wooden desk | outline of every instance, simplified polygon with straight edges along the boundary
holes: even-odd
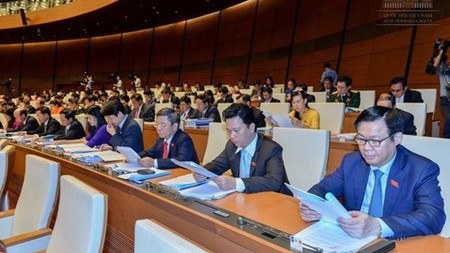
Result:
[[[222,221],[218,218],[190,208],[181,201],[171,200],[161,194],[154,193],[143,188],[54,155],[22,146],[17,144],[14,159],[13,181],[9,182],[7,188],[10,193],[12,206],[15,206],[23,182],[25,154],[33,154],[59,162],[61,166],[61,174],[69,174],[108,194],[108,218],[106,238],[104,252],[133,252],[134,225],[137,219],[152,218],[181,234],[212,252],[290,252],[288,250]],[[219,200],[209,202],[209,204],[217,206],[231,212],[273,227],[290,234],[295,233],[309,225],[300,219],[298,212],[298,201],[292,197],[272,192],[263,192],[254,194],[246,194],[236,193]],[[413,238],[398,242],[396,252],[450,252],[450,240],[435,236]],[[185,174],[186,170],[174,169],[171,176],[167,176],[156,181],[179,175]]]
[[[206,149],[208,138],[208,128],[191,128],[185,127],[185,132],[192,138],[194,145],[196,151],[200,162],[204,161],[203,160]],[[154,124],[150,123],[144,123],[143,133],[144,149],[149,149],[156,141],[159,137],[154,126]]]

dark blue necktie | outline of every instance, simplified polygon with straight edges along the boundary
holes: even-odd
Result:
[[[380,180],[383,173],[381,170],[377,169],[373,171],[375,176],[375,178],[373,192],[369,208],[369,215],[375,217],[382,217],[383,213],[382,188],[381,184],[381,180]]]

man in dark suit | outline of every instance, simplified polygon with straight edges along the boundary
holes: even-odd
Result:
[[[398,111],[389,108],[376,106],[364,110],[358,117],[355,122],[357,133],[355,140],[359,147],[359,151],[348,154],[344,157],[339,168],[308,191],[323,198],[328,191],[338,197],[342,196],[344,200],[343,205],[349,212],[351,218],[338,218],[337,222],[351,237],[362,238],[372,235],[390,239],[395,239],[421,235],[437,234],[441,231],[446,219],[443,200],[438,180],[439,168],[437,164],[430,160],[412,152],[400,145],[402,140],[403,120]],[[322,218],[319,214],[305,205],[300,205],[300,214],[305,221],[313,221]]]
[[[47,106],[41,106],[36,109],[36,116],[39,122],[40,122],[40,126],[37,129],[26,132],[29,134],[37,134],[40,136],[45,136],[51,134],[55,134],[60,130],[61,126],[61,124],[55,119],[51,117],[50,110]]]
[[[219,90],[220,98],[216,101],[215,105],[217,108],[217,104],[220,103],[232,103],[234,102],[233,98],[229,92],[228,88],[225,86],[221,86]]]
[[[85,136],[85,131],[81,123],[76,119],[75,118],[75,111],[68,109],[64,109],[60,112],[60,116],[62,125],[60,129],[57,133],[59,136],[56,138],[59,140],[68,140],[79,139]]]
[[[179,102],[180,102],[178,97],[177,97],[171,92],[169,87],[165,87],[161,92],[161,95],[163,99],[162,98],[161,103],[172,103],[172,104],[174,108],[178,108],[179,106]]]
[[[329,76],[325,77],[321,87],[320,91],[326,92],[326,98],[327,100],[330,99],[332,94],[337,91],[335,86],[333,86],[333,82],[334,82],[333,78]]]
[[[414,124],[414,117],[415,116],[410,113],[397,108],[396,109],[401,115],[403,119],[404,123],[404,127],[403,134],[412,135],[417,135],[416,128]],[[379,106],[387,107],[392,109],[395,108],[395,97],[391,94],[385,93],[381,93],[376,102],[376,105]]]
[[[197,110],[191,107],[191,100],[189,96],[184,96],[180,98],[180,111],[181,115],[180,116],[181,120],[190,119],[194,119],[201,118],[201,113]]]
[[[20,123],[19,128],[16,130],[19,131],[26,132],[35,130],[39,128],[39,124],[37,120],[33,117],[28,115],[28,110],[19,108],[14,111],[14,116],[16,120]]]
[[[118,146],[126,146],[131,148],[138,153],[143,151],[143,138],[141,129],[138,123],[126,114],[125,109],[121,101],[117,99],[114,99],[105,103],[102,109],[102,114],[108,119],[107,132],[112,136],[110,140],[109,145],[104,143],[101,147],[102,150],[106,150],[114,148]]]
[[[148,122],[150,121],[154,121],[155,117],[155,107],[150,105],[143,102],[143,99],[141,94],[136,93],[131,96],[131,101],[133,108],[130,114],[131,118],[138,118],[143,119],[143,120]]]
[[[256,128],[265,127],[266,125],[265,117],[262,111],[255,107],[252,107],[251,104],[251,99],[250,95],[244,94],[242,94],[236,97],[236,103],[242,103],[247,105],[251,107],[252,110],[254,115],[255,123]]]
[[[390,87],[390,91],[392,95],[396,97],[396,103],[422,103],[424,102],[422,98],[421,94],[419,91],[411,90],[408,88],[406,79],[403,77],[396,77],[391,80]]]
[[[345,107],[349,107],[358,108],[360,105],[360,93],[351,91],[351,88],[352,80],[350,77],[346,76],[340,76],[337,81],[337,92],[333,93],[329,99],[327,99],[327,102],[338,102],[345,103]]]
[[[264,136],[256,133],[253,112],[249,106],[241,103],[234,103],[223,112],[230,139],[226,145],[222,153],[212,161],[204,166],[204,167],[218,175],[222,175],[218,177],[212,178],[222,190],[230,190],[235,189],[239,192],[252,193],[266,191],[273,191],[285,194],[290,194],[290,192],[284,184],[289,182],[287,178],[282,156],[282,148],[279,144]],[[195,180],[204,180],[203,176],[194,173]],[[224,176],[222,174],[231,168],[232,176]]]
[[[137,161],[141,166],[150,167],[154,167],[160,169],[169,169],[179,167],[169,160],[172,158],[182,161],[192,161],[198,163],[198,158],[191,137],[179,129],[180,120],[180,116],[174,109],[168,108],[164,108],[156,113],[155,125],[159,138],[153,146],[149,149],[138,154],[143,157]]]
[[[221,122],[221,119],[220,114],[218,110],[215,106],[211,105],[210,106],[210,102],[209,97],[203,94],[201,94],[197,96],[196,101],[197,108],[198,110],[201,114],[201,118],[208,118],[213,119],[213,122]]]
[[[262,92],[263,100],[260,102],[265,103],[280,103],[281,101],[277,99],[272,97],[273,93],[273,89],[270,87],[266,87],[262,89]]]

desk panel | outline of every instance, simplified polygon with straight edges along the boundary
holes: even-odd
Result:
[[[134,225],[136,220],[146,218],[152,218],[179,233],[212,252],[290,252],[288,250],[261,238],[244,231],[230,221],[225,222],[218,218],[208,215],[201,211],[192,209],[192,200],[171,199],[164,193],[157,193],[148,190],[143,186],[129,183],[106,174],[51,154],[19,145],[15,145],[16,151],[14,158],[15,163],[13,176],[14,180],[8,183],[8,189],[13,196],[12,201],[14,206],[23,181],[24,163],[26,154],[35,154],[61,163],[61,174],[70,174],[108,194],[108,222],[104,252],[133,252]],[[300,219],[298,212],[298,201],[292,197],[272,192],[264,192],[253,194],[234,193],[222,199],[208,202],[205,204],[216,206],[222,209],[283,231],[290,234],[295,233],[309,225]],[[397,242],[396,252],[450,252],[450,240],[435,236],[413,238]],[[158,181],[185,174],[188,171],[181,169],[172,169],[172,175],[153,180]]]

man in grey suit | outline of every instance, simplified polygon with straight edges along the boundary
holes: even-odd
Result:
[[[286,173],[282,157],[282,148],[279,144],[264,136],[256,133],[254,114],[252,110],[247,104],[234,103],[223,112],[230,139],[226,145],[222,153],[212,161],[204,166],[206,168],[216,174],[221,175],[212,179],[223,190],[230,190],[235,189],[239,192],[252,193],[266,191],[273,191],[285,194],[291,194],[284,184],[289,182]],[[222,176],[229,168],[232,172],[232,176]],[[194,177],[198,180],[204,180],[203,176],[194,173]]]
[[[136,93],[131,96],[131,102],[133,106],[130,116],[134,118],[139,118],[144,120],[145,121],[154,121],[155,115],[155,107],[150,107],[152,106],[148,104],[143,102],[143,99],[141,94]]]

